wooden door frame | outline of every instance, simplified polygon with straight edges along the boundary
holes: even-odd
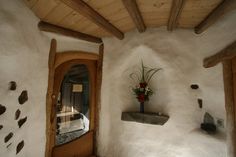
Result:
[[[55,69],[54,82],[54,86],[53,97],[58,98],[58,95],[61,89],[61,87],[64,77],[73,66],[80,64],[85,65],[87,68],[89,75],[88,74],[89,80],[89,114],[89,131],[84,134],[78,138],[60,145],[56,145],[56,132],[53,132],[53,133],[50,138],[54,146],[52,149],[52,156],[55,157],[70,157],[75,156],[82,157],[91,155],[95,154],[94,150],[95,146],[94,142],[96,138],[95,133],[96,133],[95,129],[95,122],[96,94],[96,75],[97,71],[96,69],[97,65],[97,61],[95,60],[79,59],[72,59],[61,64]],[[56,129],[57,120],[56,115],[57,115],[56,106],[55,106],[51,113],[51,121],[54,121],[51,125],[55,127],[55,131]],[[52,99],[52,105],[57,104],[57,99]],[[79,147],[81,149],[78,149],[78,145]]]
[[[54,116],[56,115],[52,112],[54,112],[55,104],[53,104],[53,99],[57,98],[56,97],[53,92],[54,86],[54,77],[56,68],[62,64],[69,61],[77,59],[81,59],[92,60],[97,62],[97,68],[96,95],[95,106],[96,106],[95,110],[95,114],[94,131],[95,129],[94,138],[94,150],[96,154],[97,148],[97,144],[96,146],[97,140],[99,123],[98,122],[101,103],[101,96],[102,70],[103,54],[103,50],[104,48],[102,43],[99,47],[99,54],[81,51],[69,51],[61,52],[57,53],[56,46],[57,48],[57,43],[55,39],[52,39],[49,54],[48,66],[49,70],[48,81],[48,86],[46,98],[46,140],[45,157],[51,157],[52,155],[52,150],[55,145],[55,125],[56,121]]]

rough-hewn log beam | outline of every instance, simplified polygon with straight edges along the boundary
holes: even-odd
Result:
[[[122,39],[124,38],[124,34],[117,28],[113,25],[106,19],[82,0],[59,0],[61,1],[68,6],[79,13],[87,18],[96,24],[100,27],[117,37],[117,38]]]
[[[126,8],[130,16],[135,24],[137,28],[140,33],[145,31],[146,30],[146,26],[145,25],[141,14],[137,4],[136,1],[137,0],[122,0],[124,5]]]
[[[48,79],[48,86],[46,100],[46,146],[45,157],[51,157],[52,148],[54,143],[54,137],[52,137],[52,134],[53,126],[51,122],[51,114],[53,109],[52,108],[52,97],[53,93],[54,79],[54,66],[55,62],[56,54],[57,41],[54,39],[52,39],[49,53],[48,66],[49,70]]]
[[[227,153],[229,157],[235,157],[236,155],[236,130],[235,109],[235,93],[234,76],[233,72],[235,68],[234,61],[232,63],[232,60],[226,60],[228,61],[223,61],[223,72],[224,84],[225,100],[226,118],[227,125],[226,131],[227,129],[227,134],[228,138],[227,139],[228,147],[228,151]]]
[[[205,58],[203,62],[203,66],[206,68],[212,67],[216,65],[220,62],[224,61],[225,60],[231,59],[236,56],[236,41],[234,42],[216,54],[207,58]]]
[[[183,6],[185,0],[173,0],[172,3],[171,11],[170,14],[168,23],[167,28],[167,30],[171,31],[177,27],[177,25],[178,19],[181,13]]]
[[[96,43],[102,43],[102,42],[101,38],[100,38],[86,34],[79,32],[68,29],[58,26],[45,22],[41,21],[38,24],[38,26],[39,30],[49,32],[51,32],[67,36],[75,38],[82,40],[83,40]]]
[[[213,24],[224,15],[231,10],[236,7],[236,0],[225,0],[217,6],[201,23],[195,27],[195,33],[199,34],[206,30],[209,27]]]

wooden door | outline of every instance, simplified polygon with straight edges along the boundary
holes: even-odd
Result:
[[[54,135],[54,145],[52,152],[52,157],[88,157],[94,155],[94,149],[95,129],[96,87],[96,68],[97,62],[93,60],[78,59],[74,60],[68,61],[60,65],[55,69],[54,82],[53,94],[54,98],[53,103],[55,108],[54,113],[52,118],[55,123],[55,128]],[[64,96],[70,92],[69,96]],[[68,99],[65,101],[62,99]]]

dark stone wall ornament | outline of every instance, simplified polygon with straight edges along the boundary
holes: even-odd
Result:
[[[26,117],[20,119],[21,115],[21,111],[19,108],[15,110],[15,115],[14,119],[18,121],[17,122],[20,129],[23,125],[24,125],[27,120],[27,116],[24,116]],[[12,131],[5,136],[4,141],[6,143],[5,147],[7,148],[5,149],[11,149],[11,147],[15,147],[15,146],[14,142],[11,142],[12,139],[14,135]],[[23,90],[19,96],[18,99],[19,104],[24,104],[27,100],[28,102],[28,94],[27,90]],[[16,154],[18,154],[23,148],[25,144],[24,145],[24,140],[23,140],[17,144],[16,149]],[[15,91],[17,87],[17,85],[15,81],[10,81],[9,84],[8,90]],[[0,104],[0,115],[6,112],[6,107]],[[4,126],[1,123],[0,125],[0,129],[1,131]]]
[[[17,86],[15,81],[11,81],[9,84],[9,89],[12,90],[16,90],[16,88]]]
[[[5,114],[6,108],[6,107],[0,104],[0,114],[1,116],[4,112]]]
[[[204,115],[204,120],[203,118],[204,123],[207,123],[214,124],[214,119],[212,115],[210,115],[207,111]]]
[[[28,99],[28,94],[27,90],[26,90],[22,91],[22,92],[19,97],[18,100],[19,104],[21,104],[21,105],[25,103]]]
[[[203,106],[203,100],[199,98],[198,99],[199,108],[202,108]]]
[[[191,86],[191,88],[196,90],[197,89],[200,87],[196,84],[191,84],[190,88]]]
[[[21,151],[24,146],[24,140],[22,140],[17,146],[16,150],[16,154],[17,154]]]
[[[13,133],[11,132],[5,137],[4,142],[6,143],[13,137]]]
[[[23,118],[18,121],[18,125],[20,129],[22,125],[27,121],[27,117]]]
[[[211,115],[207,112],[206,112],[204,116],[204,119],[202,124],[201,125],[201,129],[205,131],[209,134],[214,134],[216,131],[216,125],[215,125],[213,116]]]
[[[15,120],[19,120],[18,119],[20,116],[21,112],[18,108],[17,111],[15,113]]]

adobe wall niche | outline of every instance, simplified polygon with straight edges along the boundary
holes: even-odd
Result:
[[[227,157],[226,148],[225,129],[219,129],[221,133],[212,136],[201,131],[200,128],[205,112],[209,113],[215,118],[221,118],[225,120],[224,93],[223,84],[222,66],[218,65],[210,70],[206,70],[202,65],[203,58],[212,54],[220,50],[228,44],[235,40],[236,31],[234,29],[236,22],[233,20],[236,16],[235,12],[210,29],[204,34],[199,36],[192,33],[191,30],[177,30],[173,32],[167,32],[165,28],[151,29],[142,34],[134,32],[127,33],[123,42],[113,38],[105,38],[104,41],[105,48],[104,55],[102,91],[100,120],[99,141],[99,155],[105,157],[141,157],[145,156],[152,157],[156,156],[163,157],[207,157],[211,156],[220,157]],[[151,85],[154,89],[156,93],[147,105],[145,110],[155,112],[160,111],[170,116],[170,118],[164,126],[157,126],[135,123],[121,121],[120,116],[123,111],[139,110],[139,105],[132,93],[130,87],[133,82],[129,79],[129,75],[135,65],[140,65],[141,58],[149,67],[160,67],[164,69],[152,80]],[[191,84],[198,84],[200,89],[194,90],[190,88]],[[199,107],[198,99],[202,99],[202,108]],[[221,32],[220,36],[214,32]],[[225,30],[232,30],[230,32]]]
[[[104,156],[121,157],[163,156],[164,157],[174,156],[174,154],[179,154],[184,157],[213,156],[226,156],[225,142],[224,133],[220,134],[215,138],[201,132],[200,127],[205,112],[207,111],[215,117],[225,118],[223,86],[221,67],[219,66],[209,75],[198,63],[202,64],[200,57],[195,60],[195,56],[188,54],[178,54],[179,52],[169,46],[169,48],[162,50],[155,50],[144,44],[131,45],[133,46],[127,49],[126,45],[118,51],[106,49],[105,48],[102,91],[101,127],[100,134],[103,142],[108,140],[107,146],[102,143],[103,148],[107,148]],[[164,69],[151,81],[151,86],[155,92],[145,107],[147,112],[161,112],[170,116],[170,118],[164,126],[152,126],[145,124],[132,123],[121,121],[120,116],[123,111],[139,111],[139,104],[131,91],[132,80],[129,79],[129,75],[135,65],[139,65],[141,58],[148,67],[160,67]],[[196,91],[191,89],[190,86],[194,81],[201,85],[201,90]],[[196,99],[200,97],[206,101],[202,109],[200,109]],[[213,93],[218,100],[209,99]],[[212,146],[206,150],[206,145]],[[211,81],[203,78],[205,78],[212,78]],[[215,89],[222,89],[215,92]],[[111,138],[106,140],[107,136]],[[215,80],[217,77],[220,79]]]

